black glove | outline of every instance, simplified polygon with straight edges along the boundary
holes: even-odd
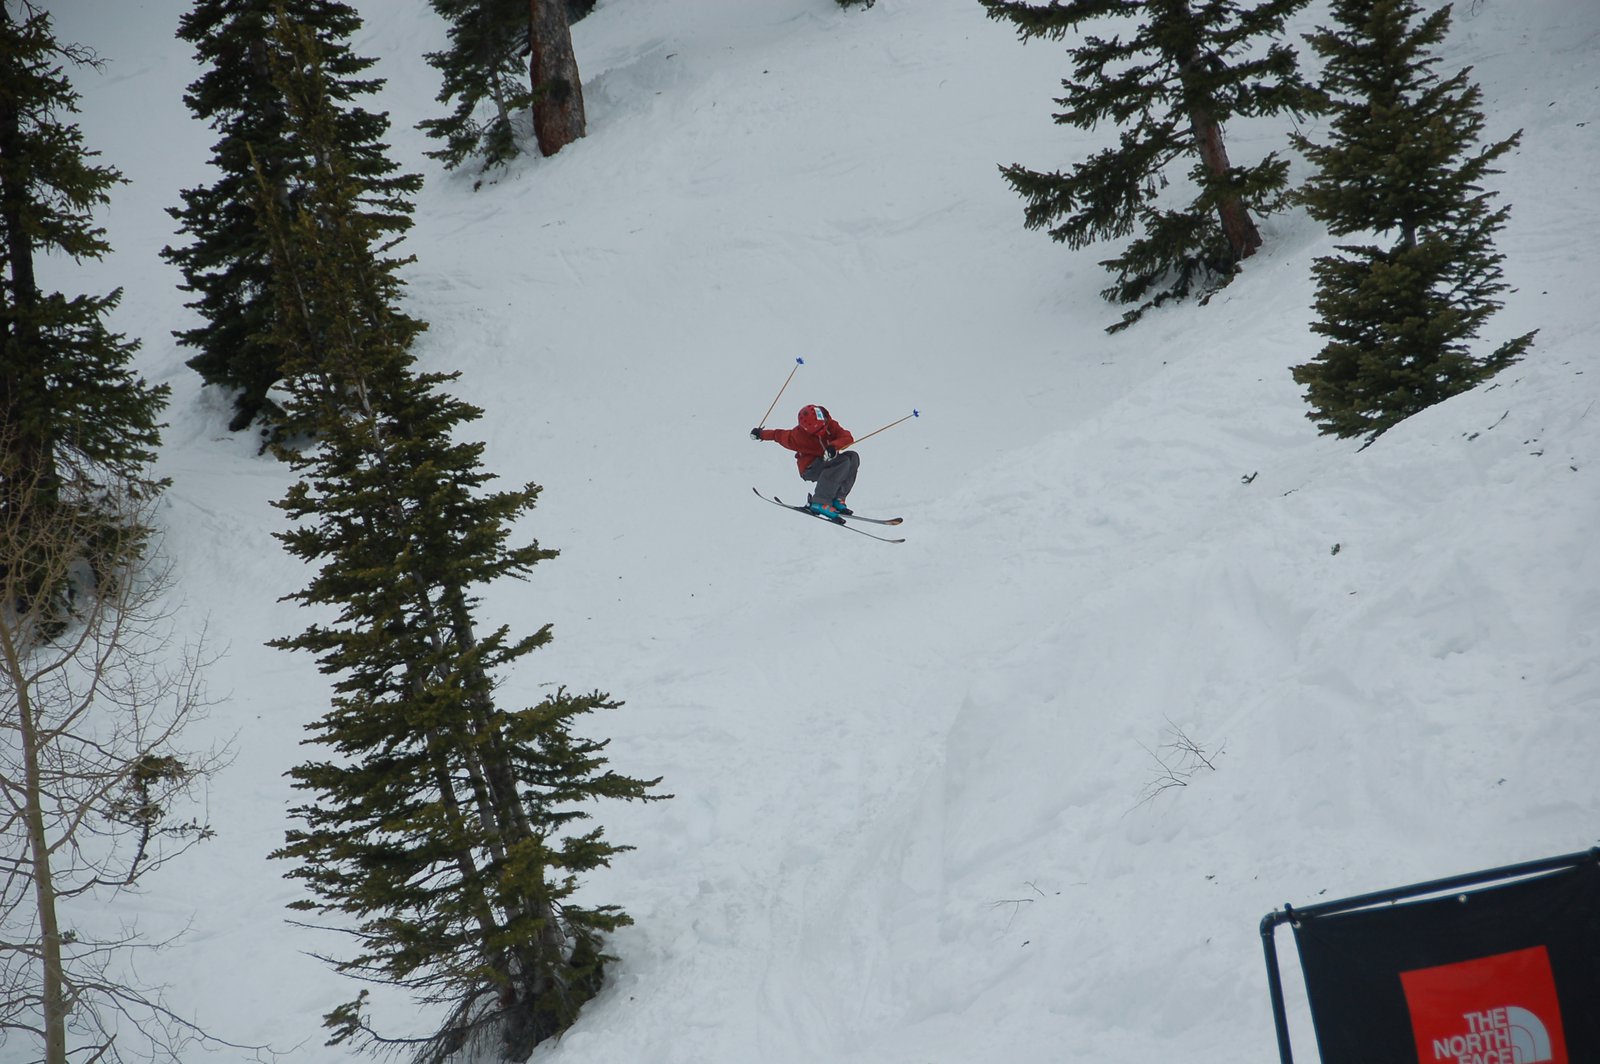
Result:
[[[751,440],[762,441],[762,430],[759,426],[750,430],[750,436]]]
[[[824,458],[828,461],[832,461],[837,456],[838,452],[834,446],[830,445],[825,445],[824,452]]]

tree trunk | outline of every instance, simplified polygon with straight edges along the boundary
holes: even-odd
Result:
[[[1237,195],[1230,194],[1220,198],[1217,207],[1220,224],[1237,261],[1250,257],[1263,243],[1257,228],[1243,202]],[[1221,127],[1203,108],[1195,107],[1190,112],[1191,126],[1202,162],[1208,172],[1220,181],[1226,178],[1230,164],[1223,140]]]
[[[1204,90],[1196,84],[1196,71],[1205,61],[1192,42],[1181,47],[1178,56],[1178,72],[1188,110],[1191,128],[1202,164],[1209,175],[1219,182],[1226,180],[1230,165],[1219,122],[1209,108]],[[1220,224],[1236,262],[1249,257],[1261,246],[1262,239],[1242,200],[1232,193],[1219,197],[1217,209]],[[1200,32],[1188,3],[1180,3],[1175,18],[1198,36]]]
[[[0,629],[0,650],[3,654],[8,680],[15,689],[23,766],[24,813],[29,855],[27,862],[33,881],[37,907],[40,954],[40,990],[45,1064],[67,1064],[65,1021],[66,1014],[60,932],[55,903],[55,890],[42,805],[42,783],[39,756],[41,740],[36,727],[35,713],[22,663],[26,652],[21,623],[14,632],[8,620]]]
[[[586,119],[580,78],[573,50],[565,0],[530,0],[530,73],[534,97],[533,110],[534,130],[541,155],[548,157],[586,133]]]

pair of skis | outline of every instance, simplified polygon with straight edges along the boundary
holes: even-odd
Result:
[[[828,517],[813,511],[807,506],[799,506],[788,504],[774,496],[768,496],[753,487],[753,492],[759,497],[768,502],[827,522],[879,541],[889,543],[905,543],[905,538],[892,538],[875,534],[854,526],[848,522],[861,522],[878,525],[897,526],[903,522],[903,518],[897,517],[887,519],[864,517],[852,514],[849,519]]]

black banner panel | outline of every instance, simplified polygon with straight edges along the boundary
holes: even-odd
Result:
[[[1600,1061],[1600,865],[1588,864],[1510,883],[1413,902],[1295,919],[1293,923],[1322,1064],[1595,1064]]]

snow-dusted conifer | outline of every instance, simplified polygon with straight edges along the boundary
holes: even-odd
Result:
[[[1509,206],[1492,207],[1484,182],[1496,161],[1518,143],[1520,134],[1476,148],[1485,123],[1479,89],[1469,81],[1468,68],[1442,80],[1433,69],[1452,14],[1448,5],[1425,15],[1413,0],[1335,0],[1336,29],[1323,28],[1308,39],[1326,62],[1317,102],[1332,115],[1328,144],[1297,135],[1294,143],[1318,169],[1301,193],[1309,211],[1336,236],[1377,232],[1392,242],[1340,246],[1340,254],[1315,261],[1317,321],[1311,327],[1329,342],[1311,362],[1293,368],[1295,381],[1306,386],[1311,418],[1326,435],[1375,437],[1401,420],[1477,384],[1518,359],[1533,341],[1533,332],[1507,341],[1486,355],[1475,356],[1467,345],[1501,303],[1496,296],[1506,288],[1493,238],[1506,222]]]
[[[596,829],[577,831],[597,798],[652,799],[654,783],[607,771],[604,745],[575,735],[576,717],[618,704],[600,691],[576,696],[560,688],[534,706],[506,708],[496,691],[506,669],[551,639],[549,625],[526,637],[480,626],[478,597],[484,584],[523,575],[556,552],[510,541],[511,526],[536,504],[537,485],[490,492],[480,444],[458,439],[480,411],[443,391],[454,376],[417,373],[409,349],[420,325],[392,310],[395,259],[374,268],[383,234],[359,207],[311,36],[300,31],[276,72],[299,148],[322,161],[291,211],[262,180],[262,209],[272,236],[276,314],[283,348],[301,353],[289,364],[287,412],[304,448],[279,450],[302,476],[278,505],[298,524],[280,537],[289,552],[320,568],[294,601],[324,609],[326,619],[273,645],[312,652],[333,682],[332,706],[310,726],[310,742],[328,753],[290,770],[296,787],[309,795],[277,856],[297,862],[291,874],[314,894],[295,908],[339,916],[360,946],[339,970],[404,986],[447,1009],[416,1058],[435,1062],[465,1045],[493,1045],[497,1055],[524,1060],[536,1043],[565,1029],[603,980],[605,935],[629,919],[615,906],[588,906],[575,899],[580,877],[623,851]],[[359,996],[326,1016],[334,1040],[385,1043]]]
[[[148,472],[159,442],[159,420],[169,389],[149,385],[129,368],[138,344],[108,330],[106,319],[122,297],[120,288],[100,297],[42,290],[35,271],[36,258],[46,255],[99,259],[109,250],[103,231],[92,223],[92,212],[122,178],[113,167],[95,165],[78,127],[70,119],[78,98],[63,70],[96,60],[87,50],[57,42],[45,10],[25,2],[0,4],[0,506],[48,522],[57,506],[92,506],[99,493],[82,489],[87,482],[101,484],[110,496],[150,499],[163,485]],[[122,515],[146,511],[107,504],[104,535],[78,545],[103,574],[139,550],[143,538],[121,527]],[[79,529],[95,527],[81,513],[68,520]],[[15,585],[43,590],[36,580]]]
[[[1064,82],[1056,122],[1091,131],[1107,120],[1120,128],[1118,141],[1062,172],[1038,172],[1016,164],[1001,168],[1005,178],[1026,201],[1025,224],[1075,248],[1139,234],[1118,256],[1102,262],[1117,278],[1101,295],[1112,302],[1138,305],[1107,331],[1117,332],[1167,300],[1222,288],[1262,242],[1253,217],[1278,207],[1286,189],[1288,163],[1273,152],[1254,164],[1239,167],[1230,159],[1223,141],[1223,126],[1232,119],[1274,115],[1301,107],[1303,87],[1292,48],[1273,40],[1307,0],[1261,0],[1248,4],[1223,0],[981,0],[992,19],[1012,21],[1022,39],[1062,40],[1100,19],[1114,23],[1109,37],[1082,34],[1070,51],[1075,75]],[[1177,166],[1184,166],[1197,191],[1187,204],[1172,206],[1161,195]]]
[[[268,26],[276,10],[319,40],[327,97],[341,104],[333,118],[361,199],[390,236],[403,233],[410,225],[408,196],[421,184],[417,175],[398,175],[382,141],[389,126],[385,115],[365,110],[353,101],[382,87],[381,80],[362,76],[375,61],[355,55],[346,42],[362,23],[354,8],[335,0],[198,0],[180,21],[178,37],[192,44],[205,72],[190,85],[184,99],[192,113],[219,133],[210,161],[218,174],[213,184],[182,190],[183,207],[169,210],[190,243],[165,249],[163,255],[180,268],[202,324],[176,333],[180,344],[198,351],[187,363],[208,383],[231,391],[235,413],[229,427],[237,432],[258,419],[272,427],[282,415],[268,393],[281,378],[286,357],[275,336],[270,281],[271,261],[256,205],[257,181],[263,177],[281,200],[292,208],[303,171],[315,162],[288,143],[287,106],[269,71],[277,44]]]

